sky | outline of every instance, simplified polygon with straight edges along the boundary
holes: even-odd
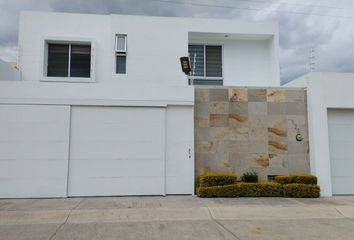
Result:
[[[278,22],[279,26],[280,49],[279,54],[281,78],[282,84],[290,81],[310,71],[310,62],[313,71],[319,71],[354,72],[354,0],[349,0],[0,0],[0,58],[6,61],[17,61],[17,43],[19,14],[21,10],[27,10],[84,13],[109,14],[125,14],[158,16],[191,17],[255,20],[268,20]]]

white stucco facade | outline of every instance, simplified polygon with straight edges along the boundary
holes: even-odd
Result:
[[[354,84],[354,73],[337,73],[313,72],[294,80],[285,86],[298,87],[307,87],[308,105],[309,134],[310,148],[310,154],[311,170],[313,174],[317,176],[321,187],[321,196],[332,196],[333,193],[331,176],[337,167],[333,160],[331,164],[330,142],[333,141],[336,136],[329,136],[329,113],[332,110],[354,110],[354,98],[353,94]],[[354,169],[349,163],[346,167],[353,175]],[[340,153],[349,151],[353,151],[353,148],[348,149],[344,147]],[[347,126],[345,131],[351,131],[350,125]],[[343,138],[340,134],[338,138]],[[352,182],[347,182],[347,184],[352,184]]]
[[[188,56],[188,43],[218,44],[223,46],[223,61],[224,85],[243,86],[279,86],[278,39],[278,31],[277,24],[270,22],[259,22],[228,20],[160,17],[135,16],[125,15],[101,15],[31,12],[22,12],[20,19],[19,42],[19,67],[23,74],[23,81],[37,82],[45,79],[43,75],[44,61],[44,40],[54,40],[91,41],[93,46],[94,83],[119,83],[119,85],[149,85],[154,84],[187,86],[187,81],[180,68],[179,57]],[[116,34],[127,34],[127,74],[115,74],[115,54],[114,47]]]
[[[227,20],[111,15],[100,15],[36,12],[21,12],[18,44],[19,48],[18,65],[21,75],[21,81],[0,81],[0,129],[4,132],[0,146],[0,171],[5,178],[0,183],[0,197],[56,197],[79,196],[138,195],[194,194],[194,87],[188,85],[187,78],[181,70],[179,57],[188,56],[188,43],[222,45],[223,81],[225,86],[279,86],[278,39],[278,29],[276,23]],[[47,46],[47,42],[64,43],[89,43],[91,47],[91,78],[46,77]],[[115,63],[115,34],[127,35],[126,74],[116,74]]]

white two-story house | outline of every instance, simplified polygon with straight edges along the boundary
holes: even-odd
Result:
[[[279,86],[278,39],[278,29],[276,23],[227,20],[118,15],[100,15],[36,12],[22,12],[20,18],[18,67],[21,72],[21,81],[0,81],[0,197],[56,197],[79,196],[192,194],[194,194],[194,143],[193,122],[194,86],[190,85],[192,77],[194,85],[255,86]],[[194,76],[186,76],[181,70],[180,59],[184,56],[189,56]]]

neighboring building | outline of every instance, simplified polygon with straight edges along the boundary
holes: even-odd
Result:
[[[8,63],[0,59],[0,81],[18,81],[21,79],[21,75],[17,68],[13,64],[9,63]]]
[[[354,115],[354,97],[353,93],[354,85],[354,73],[334,73],[312,72],[290,82],[286,86],[307,88],[309,127],[310,157],[311,161],[311,169],[312,173],[318,176],[322,196],[330,196],[334,194],[354,194]]]
[[[117,15],[101,15],[31,12],[22,12],[20,18],[18,67],[22,74],[22,81],[0,81],[0,197],[42,197],[139,195],[194,194],[194,87],[188,85],[187,77],[181,72],[179,58],[190,53],[193,66],[195,58],[194,83],[205,85],[244,86],[266,86],[275,87],[280,85],[278,55],[278,29],[276,23],[227,20],[154,17]]]

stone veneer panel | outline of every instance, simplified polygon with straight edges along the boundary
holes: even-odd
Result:
[[[248,171],[257,171],[260,181],[267,181],[269,175],[280,175],[292,173],[305,173],[310,171],[309,164],[309,151],[307,122],[306,93],[304,89],[269,88],[256,88],[196,87],[195,92],[195,152],[196,176],[208,172],[234,172],[239,176]],[[296,140],[296,134],[301,134],[303,140],[300,142]]]

